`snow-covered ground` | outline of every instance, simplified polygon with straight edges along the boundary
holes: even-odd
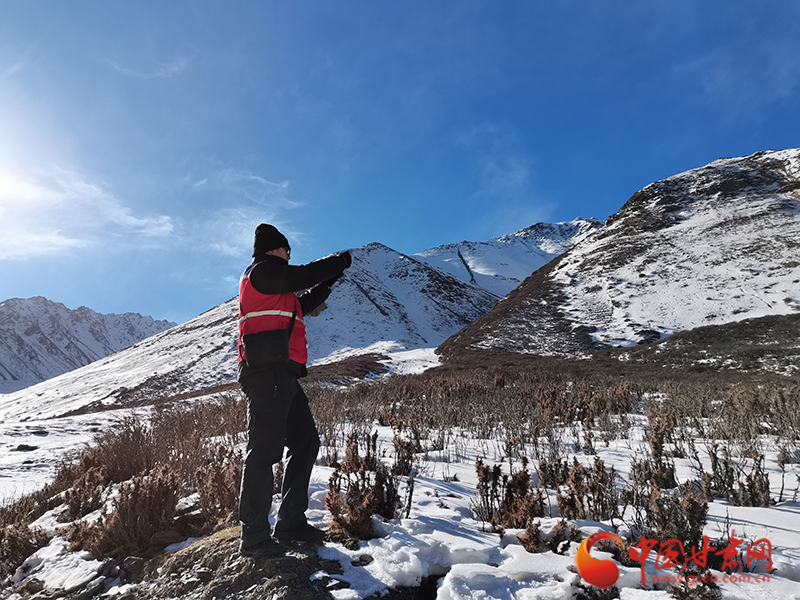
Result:
[[[340,561],[343,574],[319,572],[312,577],[337,579],[349,583],[349,588],[332,591],[337,600],[364,598],[397,586],[415,586],[428,576],[439,576],[438,599],[495,599],[576,598],[581,580],[574,568],[577,545],[573,543],[565,553],[528,553],[516,539],[524,531],[507,529],[503,535],[488,532],[472,512],[476,486],[475,459],[481,457],[487,465],[502,462],[503,449],[496,442],[463,437],[455,451],[453,446],[415,456],[416,474],[409,517],[385,522],[375,519],[377,538],[362,542],[356,551],[337,543],[327,543],[319,549],[320,558]],[[719,499],[710,504],[705,534],[716,540],[732,534],[745,540],[743,547],[759,539],[768,539],[772,545],[771,555],[774,572],[769,575],[759,567],[750,574],[751,582],[737,574],[733,578],[715,571],[725,599],[800,599],[800,506],[795,497],[794,485],[800,472],[798,463],[786,466],[785,502],[766,508],[736,507]],[[28,560],[25,573],[19,572],[15,581],[32,576],[43,581],[50,588],[91,582],[105,566],[84,552],[70,552],[62,539],[58,537]],[[654,552],[645,565],[645,586],[641,586],[641,569],[621,566],[618,586],[621,598],[650,600],[668,597],[663,583],[654,583],[654,579],[675,573],[656,568]],[[631,462],[646,446],[642,417],[630,416],[638,424],[624,437],[596,450],[608,469],[613,465],[624,479],[628,476]],[[318,526],[326,526],[331,520],[324,501],[332,468],[315,466],[310,489],[309,521]],[[623,539],[629,530],[624,521],[598,522],[586,520],[575,523],[584,535],[616,529]],[[776,499],[781,492],[782,482],[775,452],[767,455],[766,469],[770,476],[771,495]],[[552,490],[548,502],[552,517],[541,519],[541,533],[546,537],[560,519]],[[393,429],[375,424],[380,446],[388,449],[384,459],[391,462]],[[696,477],[688,459],[675,459],[677,478],[683,483]],[[574,456],[586,466],[593,464],[595,457],[579,454]],[[407,494],[407,477],[400,487],[401,498]],[[46,514],[38,523],[44,525],[54,523]],[[170,549],[177,550],[196,541],[189,540]],[[502,463],[504,473],[510,472],[507,459]],[[273,507],[273,519],[280,504],[277,498]],[[610,557],[594,550],[594,558]],[[76,429],[92,422],[74,423]],[[521,468],[517,460],[513,469]]]
[[[140,418],[146,418],[150,412],[150,406],[133,409],[111,409],[88,414],[65,417],[51,417],[52,411],[44,414],[45,418],[37,417],[29,418],[37,412],[20,407],[19,413],[7,413],[0,424],[0,503],[37,490],[50,481],[64,461],[74,456],[99,433],[106,430],[113,424],[133,414]],[[433,347],[411,350],[398,349],[395,344],[387,343],[374,347],[373,351],[383,353],[389,358],[383,361],[388,366],[388,374],[400,374],[419,373],[440,363]],[[69,404],[58,404],[57,411],[68,412],[73,406]],[[100,361],[97,366],[102,368],[105,361]]]
[[[340,600],[360,598],[400,585],[418,585],[422,578],[431,575],[446,575],[439,583],[438,599],[489,598],[573,598],[580,578],[573,570],[576,543],[563,556],[551,552],[531,554],[524,550],[516,537],[525,531],[508,529],[503,536],[484,531],[483,524],[475,519],[471,510],[477,482],[474,465],[476,458],[481,457],[487,463],[500,463],[502,450],[491,443],[474,439],[468,441],[458,462],[447,462],[452,452],[431,453],[428,461],[420,460],[416,467],[420,474],[415,479],[412,507],[409,518],[383,523],[376,519],[375,524],[379,537],[361,544],[358,550],[349,550],[338,544],[327,543],[320,551],[321,557],[340,560],[345,575],[329,575],[350,582],[350,589],[333,592]],[[716,501],[709,505],[709,517],[705,532],[712,540],[724,537],[728,527],[751,542],[763,538],[771,540],[774,572],[769,583],[722,583],[724,598],[800,598],[800,503],[791,500],[770,508],[735,507],[726,502]],[[655,590],[650,577],[670,573],[654,567],[655,554],[646,565],[647,585],[642,589],[640,568],[620,567],[621,576],[618,584],[622,598],[650,598],[666,597],[662,591]],[[613,465],[622,473],[628,473],[631,461],[644,443],[641,430],[634,430],[631,439],[613,441],[609,447],[598,449],[597,455],[609,467]],[[332,469],[317,466],[314,472],[309,517],[319,526],[331,519],[324,507],[326,484]],[[579,521],[578,525],[584,535],[612,529],[611,523]],[[769,468],[773,497],[778,496],[782,484],[774,455]],[[553,518],[542,519],[541,530],[546,537],[558,521],[556,500],[551,496]],[[676,460],[678,479],[687,481],[695,477],[687,460]],[[375,426],[385,447],[391,447],[392,429]],[[354,567],[351,563],[366,553],[374,560],[364,567]],[[793,465],[786,479],[793,482],[800,471],[800,465]],[[588,467],[594,463],[594,457],[577,455],[578,460]],[[624,537],[628,527],[618,521],[620,535]],[[725,574],[716,572],[721,582]],[[508,474],[507,461],[502,468]]]

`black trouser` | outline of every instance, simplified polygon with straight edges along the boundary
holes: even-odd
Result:
[[[288,369],[279,368],[254,371],[240,377],[240,384],[248,402],[248,440],[240,490],[239,517],[242,523],[242,544],[250,546],[258,544],[272,536],[268,518],[271,506],[274,482],[273,465],[281,460],[285,446],[288,450],[281,493],[282,499],[275,526],[277,530],[290,531],[300,528],[307,523],[305,513],[308,507],[308,490],[311,474],[320,446],[320,441],[307,399],[297,380],[297,375]]]

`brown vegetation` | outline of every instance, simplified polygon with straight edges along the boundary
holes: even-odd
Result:
[[[800,436],[800,383],[796,378],[754,374],[660,370],[616,361],[565,361],[493,352],[474,352],[419,375],[394,376],[349,386],[307,385],[307,391],[323,443],[322,460],[334,468],[326,504],[337,527],[362,540],[374,536],[373,516],[391,519],[410,512],[410,500],[402,504],[399,493],[404,481],[409,495],[415,468],[432,452],[441,462],[469,460],[464,439],[479,438],[504,458],[499,466],[479,459],[474,515],[495,530],[521,529],[520,541],[529,549],[562,551],[577,535],[572,519],[626,520],[634,534],[694,543],[706,521],[707,503],[721,497],[741,505],[766,506],[779,500],[771,494],[764,464],[765,450],[781,447],[781,466],[797,459]],[[47,539],[26,526],[46,511],[65,504],[62,520],[75,521],[103,508],[103,516],[92,523],[79,523],[71,532],[74,545],[92,550],[97,556],[154,555],[173,537],[228,527],[237,502],[246,407],[238,391],[207,401],[186,400],[155,405],[150,419],[127,419],[102,434],[72,463],[64,466],[49,486],[0,509],[1,572],[7,574]],[[644,425],[644,443],[626,482],[600,460],[574,456],[596,454],[600,445],[615,439],[628,439],[634,428]],[[688,458],[696,468],[696,482],[678,482],[673,464],[677,458]],[[541,536],[540,521],[557,510],[564,522],[548,537]],[[393,428],[393,446],[379,449],[374,423]],[[189,516],[175,512],[177,500],[196,493],[199,500]]]

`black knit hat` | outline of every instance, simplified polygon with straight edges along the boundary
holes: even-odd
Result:
[[[290,248],[287,238],[282,234],[273,225],[261,223],[256,229],[255,233],[253,249],[253,256],[263,255],[272,250],[283,247],[289,250]]]

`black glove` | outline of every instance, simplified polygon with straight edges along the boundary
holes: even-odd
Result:
[[[341,273],[323,282],[326,285],[330,288],[342,277],[343,273]]]
[[[352,259],[351,255],[348,250],[343,252],[338,255],[345,260],[345,269],[349,268],[350,267],[352,263]]]

